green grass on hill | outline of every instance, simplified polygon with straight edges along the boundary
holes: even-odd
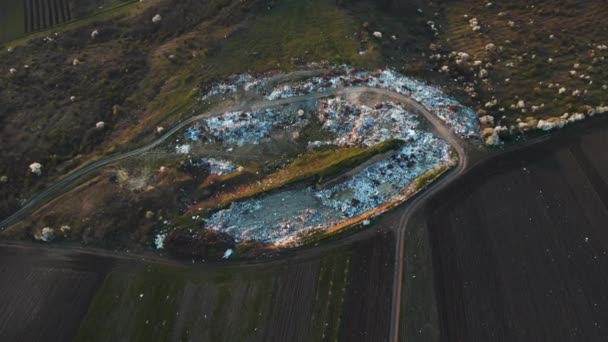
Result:
[[[364,67],[379,61],[379,55],[374,52],[359,56],[359,41],[352,36],[360,29],[360,25],[344,10],[330,0],[286,0],[278,2],[259,13],[247,27],[228,39],[220,49],[210,55],[208,61],[216,72],[223,74],[238,71],[292,70],[307,62],[329,61],[336,64],[345,63]]]

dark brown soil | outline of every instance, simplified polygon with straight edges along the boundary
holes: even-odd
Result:
[[[240,263],[188,264],[181,267],[142,262],[135,259],[117,259],[91,254],[62,252],[59,248],[48,249],[41,245],[1,246],[0,251],[2,278],[0,282],[0,339],[4,341],[60,341],[71,340],[94,341],[178,341],[189,340],[222,341],[385,341],[388,335],[394,254],[393,234],[369,230],[344,246],[320,247],[316,250],[302,250],[293,256],[255,264]]]
[[[608,136],[608,121],[593,121],[577,129],[582,132],[564,132],[558,137],[538,146],[497,157],[474,169],[438,195],[426,207],[432,248],[441,341],[525,341],[538,340],[600,341],[608,339],[608,297],[605,290],[608,285],[608,233],[606,229],[608,220],[608,155],[604,152]],[[567,136],[576,133],[580,138]]]
[[[353,255],[353,268],[344,308],[344,321],[341,332],[340,341],[387,341],[390,325],[394,260],[395,260],[394,239],[393,233],[377,234],[373,239],[360,242],[355,248],[358,252]]]
[[[0,248],[0,270],[2,277],[0,285],[0,341],[68,341],[74,337],[78,329],[80,319],[85,313],[93,295],[105,276],[111,260],[99,257],[93,258],[82,255],[75,259],[67,255],[49,258],[49,254],[42,250]]]

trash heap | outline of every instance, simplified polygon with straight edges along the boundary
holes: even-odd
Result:
[[[312,77],[306,80],[290,84],[278,85],[271,89],[266,89],[270,83],[267,78],[257,79],[248,74],[234,75],[227,81],[213,84],[201,99],[205,100],[215,96],[224,96],[230,94],[235,94],[241,91],[257,91],[268,100],[275,100],[321,92],[333,89],[362,86],[385,89],[411,97],[440,118],[453,129],[455,133],[464,138],[474,138],[480,136],[481,130],[476,113],[471,109],[462,105],[457,101],[443,93],[440,89],[417,80],[402,75],[390,69],[378,70],[373,72],[357,70],[348,66],[341,66],[322,76]]]
[[[208,170],[209,174],[218,175],[223,175],[232,173],[237,170],[237,166],[229,161],[223,160],[219,160],[212,158],[192,158],[188,160],[190,166],[200,169]]]
[[[315,196],[322,200],[323,204],[340,211],[348,218],[356,216],[373,209],[391,200],[401,193],[414,180],[425,172],[446,162],[449,158],[449,145],[442,140],[427,132],[420,132],[397,153],[386,159],[369,166],[346,181],[330,188],[316,192]]]
[[[461,105],[458,101],[446,95],[437,88],[404,76],[389,69],[374,72],[360,71],[347,67],[342,67],[343,73],[336,72],[320,77],[314,77],[302,82],[291,85],[283,85],[269,91],[264,97],[269,100],[275,100],[321,92],[331,89],[359,86],[364,86],[389,90],[398,93],[411,97],[440,118],[453,129],[455,133],[464,138],[471,138],[480,136],[480,128],[476,113],[471,109]]]
[[[248,74],[237,74],[232,76],[225,81],[221,82],[216,82],[206,88],[207,92],[201,98],[201,100],[206,100],[213,97],[230,95],[238,93],[240,91],[250,91],[258,89],[264,86],[267,80],[266,78],[262,78],[258,79]]]
[[[364,213],[400,196],[412,181],[427,171],[450,162],[450,145],[423,128],[419,118],[395,103],[385,102],[372,107],[356,104],[342,98],[320,100],[318,115],[323,129],[333,133],[334,139],[330,141],[314,142],[308,146],[323,146],[328,145],[369,147],[390,139],[400,139],[406,142],[401,149],[389,157],[366,167],[345,181],[323,190],[317,190],[311,187],[295,190],[288,190],[232,203],[228,208],[219,211],[204,220],[205,228],[229,234],[238,242],[252,240],[280,245],[295,244],[299,233],[315,229],[327,229],[339,222]],[[273,114],[264,114],[262,116],[274,124],[268,125],[266,120],[253,120],[248,116],[241,117],[247,124],[243,126],[255,132],[265,131],[282,120]],[[242,116],[231,114],[208,126],[210,130],[222,128],[225,134],[241,131],[232,129],[236,120]],[[249,141],[255,141],[261,135],[251,132]],[[262,125],[260,129],[249,126],[252,121]],[[226,141],[233,141],[228,136],[220,135]],[[203,136],[210,134],[203,132]]]
[[[342,146],[357,146],[370,147],[390,139],[400,139],[406,141],[413,141],[416,137],[420,122],[416,116],[408,112],[401,106],[391,102],[380,103],[373,108],[363,105],[356,105],[340,97],[321,101],[321,106],[318,116],[323,128],[335,134],[336,138],[331,144]]]
[[[326,228],[329,224],[340,221],[344,217],[338,211],[323,206],[315,196],[311,187],[303,190],[290,190],[253,199],[232,203],[230,207],[216,213],[205,219],[205,228],[229,234],[238,243],[244,241],[256,241],[280,245],[293,244],[299,232],[317,228]]]
[[[340,222],[365,213],[393,200],[405,200],[404,192],[416,178],[433,169],[452,162],[450,146],[425,128],[419,117],[405,110],[401,105],[391,102],[383,102],[372,107],[359,104],[340,97],[319,100],[317,115],[323,129],[333,134],[329,141],[309,141],[309,148],[315,148],[330,145],[344,147],[354,146],[370,147],[391,139],[399,139],[405,142],[402,148],[384,159],[369,165],[345,180],[328,188],[319,190],[312,187],[280,191],[236,202],[204,219],[204,226],[209,229],[229,234],[238,242],[252,240],[280,245],[297,243],[298,234],[314,229],[327,229]],[[444,94],[439,89],[401,75],[391,70],[361,71],[342,66],[324,75],[289,84],[270,85],[269,79],[256,79],[248,75],[236,75],[226,82],[213,84],[203,98],[233,94],[243,91],[253,91],[270,101],[316,93],[334,89],[361,86],[383,89],[409,96],[443,120],[457,134],[465,138],[478,137],[481,133],[476,113]],[[296,132],[308,124],[306,116],[297,114],[295,106],[289,109],[284,107],[247,112],[229,112],[217,117],[205,119],[193,124],[184,131],[185,141],[220,144],[227,147],[258,144],[277,129]],[[205,160],[206,166],[218,173],[234,172],[235,166],[229,162]],[[175,148],[189,151],[188,144],[183,142]]]
[[[186,139],[196,141],[200,139],[205,143],[220,143],[227,146],[242,146],[248,144],[259,144],[263,139],[268,137],[273,130],[280,129],[284,129],[288,131],[295,131],[305,126],[308,122],[305,118],[290,112],[286,113],[280,109],[271,108],[250,112],[229,112],[222,115],[206,119],[195,123],[186,129],[185,135]]]

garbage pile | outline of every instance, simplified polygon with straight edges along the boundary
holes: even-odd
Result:
[[[305,126],[308,122],[306,118],[299,116],[295,113],[285,113],[285,110],[271,108],[250,112],[229,112],[219,116],[209,118],[195,123],[186,129],[184,134],[186,139],[196,141],[201,140],[206,143],[220,143],[227,146],[242,146],[248,144],[259,144],[261,140],[268,137],[273,130],[278,129],[284,129],[288,131],[295,131]]]
[[[217,82],[208,87],[207,91],[201,98],[201,100],[206,100],[213,97],[230,95],[235,94],[240,91],[250,91],[258,89],[264,86],[267,80],[266,78],[262,78],[258,79],[248,74],[237,74],[232,76],[224,82]]]
[[[319,200],[315,197],[312,188],[301,190],[291,190],[269,195],[258,199],[253,199],[232,203],[230,207],[216,213],[205,219],[205,228],[229,234],[238,242],[253,240],[266,243],[273,243],[279,245],[291,244],[295,242],[296,235],[300,232],[318,228],[326,228],[333,223],[338,222],[344,217],[338,211],[322,206]]]
[[[318,115],[319,121],[323,124],[322,128],[334,133],[336,137],[332,144],[340,146],[360,146],[369,147],[390,139],[400,139],[406,141],[413,141],[416,137],[420,123],[417,116],[408,112],[401,106],[391,102],[378,103],[374,108],[363,105],[356,105],[340,97],[321,101],[321,107]]]
[[[480,136],[481,129],[475,112],[471,109],[462,105],[457,101],[443,93],[440,89],[400,74],[390,69],[378,70],[373,72],[357,70],[348,66],[342,66],[322,76],[312,77],[306,80],[291,84],[279,85],[271,89],[266,89],[269,83],[267,78],[257,79],[248,74],[234,75],[227,81],[213,84],[201,99],[204,100],[216,96],[223,96],[241,91],[258,91],[268,100],[275,100],[321,92],[333,89],[362,86],[385,89],[411,97],[440,118],[453,129],[455,133],[464,138],[472,138]]]
[[[437,88],[404,76],[389,69],[374,72],[360,71],[347,67],[343,67],[345,73],[335,73],[320,77],[315,77],[297,84],[280,86],[270,91],[264,98],[274,100],[326,91],[330,89],[343,88],[357,86],[365,86],[389,90],[411,97],[440,118],[453,129],[455,133],[464,138],[479,137],[480,128],[476,113],[472,109],[462,106],[454,99],[446,95]]]
[[[355,175],[347,181],[330,188],[316,192],[315,196],[322,200],[323,204],[340,211],[348,218],[356,216],[373,209],[389,201],[396,196],[414,180],[427,171],[444,163],[449,160],[449,145],[442,140],[427,132],[419,132],[399,152],[386,159],[371,165]]]
[[[218,175],[223,175],[232,173],[237,170],[237,166],[229,161],[223,160],[219,160],[212,158],[192,158],[188,160],[189,165],[198,169],[202,169],[207,170],[209,174]]]
[[[395,199],[401,200],[404,192],[416,178],[428,171],[451,162],[450,145],[426,129],[420,118],[394,102],[382,102],[370,107],[339,97],[319,100],[317,114],[322,129],[332,133],[329,141],[308,141],[308,147],[313,148],[330,145],[344,147],[354,146],[370,147],[391,139],[402,139],[406,144],[389,157],[374,163],[337,184],[322,190],[312,188],[285,190],[236,202],[204,219],[204,226],[209,229],[228,234],[238,242],[252,240],[280,245],[295,244],[299,233],[315,229],[327,229],[339,222],[365,213]],[[255,79],[247,75],[234,76],[232,82],[215,84],[205,96],[212,96],[251,90],[258,92],[268,100],[275,100],[314,93],[342,87],[363,86],[385,89],[410,96],[444,121],[461,137],[478,137],[480,129],[476,114],[445,95],[436,88],[403,76],[390,70],[380,70],[376,72],[359,71],[346,67],[324,75],[288,85],[283,84],[271,89],[264,89],[269,83],[266,79]],[[184,131],[184,140],[220,144],[227,147],[257,144],[278,129],[295,133],[308,124],[308,119],[295,106],[291,108],[277,108],[246,112],[231,112],[194,123]],[[229,162],[205,160],[205,166],[219,173],[233,172],[236,166]],[[185,144],[175,147],[185,151]]]

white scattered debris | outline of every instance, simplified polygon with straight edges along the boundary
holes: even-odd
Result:
[[[486,138],[485,143],[486,145],[491,146],[496,146],[500,144],[500,138],[497,131],[494,128],[491,134]]]
[[[465,63],[470,59],[470,55],[468,53],[464,52],[459,52],[456,54],[456,58],[455,62],[458,64],[462,64]]]
[[[8,176],[4,175],[0,177],[0,183],[7,183],[8,181]]]
[[[495,52],[497,48],[495,44],[491,43],[490,43],[485,46],[485,50],[490,53],[491,53]]]
[[[479,77],[482,78],[487,78],[488,76],[488,71],[485,69],[481,69],[479,72]]]
[[[552,118],[545,120],[539,120],[537,125],[537,129],[545,131],[553,130],[553,129],[565,127],[564,126],[568,122],[560,117],[557,118]]]
[[[231,258],[230,257],[233,253],[233,249],[230,249],[230,248],[226,250],[222,258],[225,259]]]
[[[368,219],[366,219],[362,221],[363,226],[369,226],[371,223],[372,222]]]
[[[96,29],[92,31],[90,35],[91,39],[95,39],[99,34],[99,31]]]
[[[74,58],[72,62],[73,67],[74,66],[78,66],[77,65],[81,64],[81,62],[78,58]]]
[[[480,122],[482,125],[486,125],[493,126],[494,124],[494,117],[490,115],[485,115],[479,118]]]
[[[221,143],[226,146],[243,146],[247,144],[258,144],[264,139],[268,137],[272,131],[280,130],[284,130],[292,132],[297,131],[304,127],[308,122],[303,115],[296,114],[288,115],[284,115],[280,109],[274,108],[270,108],[251,112],[230,112],[198,122],[189,127],[186,132],[186,137],[191,140],[195,141],[201,139],[207,143]]]
[[[525,102],[523,100],[519,100],[517,104],[517,108],[520,108],[521,109],[526,107]]]
[[[30,164],[29,168],[31,173],[37,176],[40,176],[42,173],[43,165],[37,162],[33,162],[35,163]]]
[[[55,233],[53,229],[49,227],[44,227],[39,233],[34,234],[35,239],[40,241],[47,242],[51,242],[55,237]]]
[[[566,92],[566,88],[563,87],[558,90],[558,94],[562,94]]]
[[[186,154],[190,153],[191,146],[188,144],[182,144],[176,146],[176,152],[180,154]]]
[[[76,97],[74,96],[70,96],[69,100],[72,102],[74,102],[76,99]]]
[[[496,106],[498,102],[497,99],[494,99],[490,101],[485,103],[484,107],[489,109],[494,107]]]
[[[481,27],[479,23],[479,20],[477,18],[473,18],[469,20],[469,25],[473,31],[478,31],[482,28]]]
[[[209,173],[215,175],[221,175],[233,173],[237,170],[237,166],[232,163],[233,162],[223,160],[219,160],[212,158],[193,158],[188,160],[188,164],[195,167],[199,169],[203,169],[208,170]]]
[[[152,22],[155,23],[155,24],[160,22],[161,20],[162,22],[162,18],[160,14],[156,14],[152,19]]]
[[[159,134],[163,133],[164,131],[164,127],[160,126],[157,126],[156,128],[156,132]]]
[[[103,129],[105,126],[105,122],[101,121],[100,121],[96,123],[96,128],[99,129]]]
[[[167,233],[160,233],[155,236],[155,238],[154,242],[156,250],[164,249],[164,242],[167,235]]]
[[[10,53],[14,51],[14,47],[10,46],[7,48],[7,52]]]
[[[9,71],[10,74],[14,74],[17,73],[17,69],[15,68],[10,68]]]
[[[585,119],[585,115],[582,113],[573,113],[568,119],[568,123],[572,123],[578,121],[584,120]]]
[[[373,36],[379,39],[383,37],[383,34],[381,32],[377,31],[375,31],[374,33],[373,31]]]
[[[68,234],[71,230],[71,227],[68,225],[62,225],[60,228],[61,233],[65,234],[64,235]]]

